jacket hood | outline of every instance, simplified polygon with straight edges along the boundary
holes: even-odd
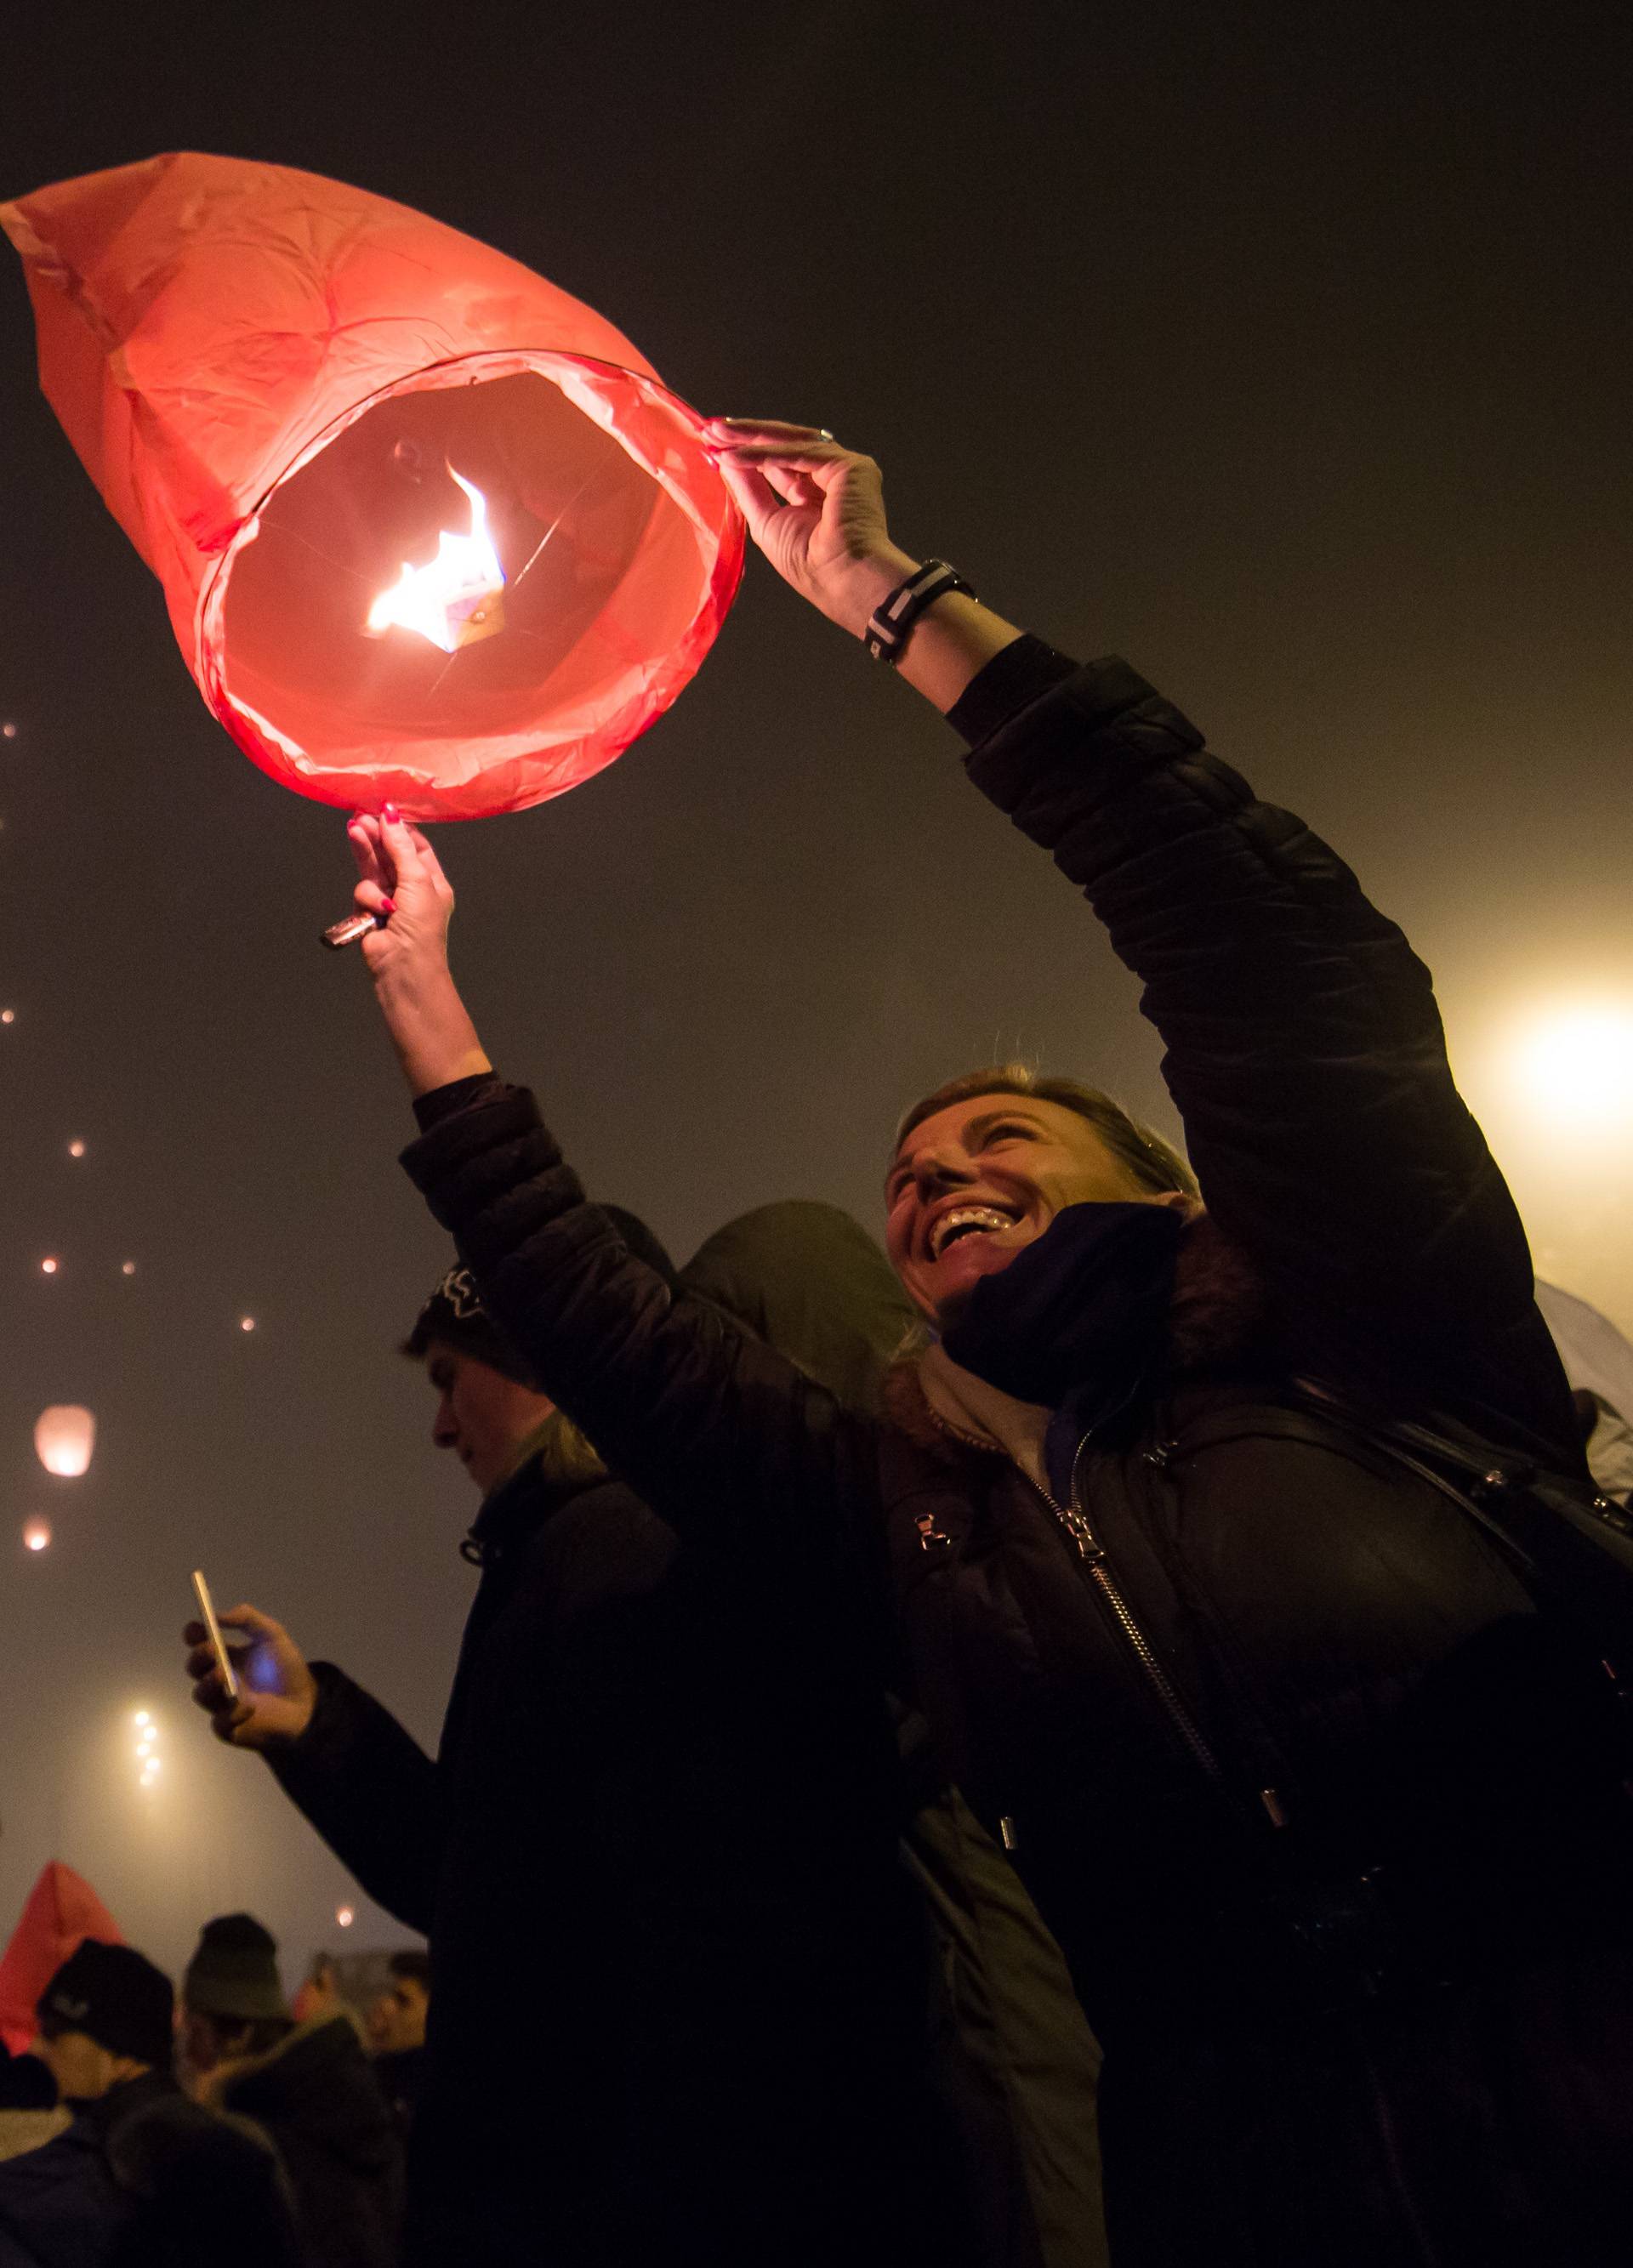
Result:
[[[294,2133],[358,2172],[374,2174],[391,2165],[398,2146],[391,2114],[351,2018],[343,2014],[315,2016],[299,2025],[271,2050],[237,2066],[220,2089],[221,2108],[263,2125],[277,2142],[280,2134]]]
[[[788,1199],[759,1207],[729,1222],[708,1238],[679,1275],[682,1291],[706,1299],[787,1357],[850,1408],[875,1410],[884,1373],[913,1333],[916,1315],[880,1247],[853,1217],[836,1205]]]

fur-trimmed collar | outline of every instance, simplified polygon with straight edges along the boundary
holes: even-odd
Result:
[[[1242,1365],[1263,1343],[1266,1332],[1266,1299],[1262,1281],[1249,1260],[1201,1207],[1188,1220],[1179,1245],[1172,1299],[1169,1308],[1164,1381],[1177,1387],[1213,1370]],[[974,1458],[1011,1458],[1015,1451],[997,1432],[1023,1439],[1037,1429],[1023,1415],[1028,1406],[1001,1395],[1016,1415],[1010,1424],[979,1413],[996,1391],[972,1380],[979,1391],[969,1415],[994,1439],[983,1441],[935,1409],[920,1374],[922,1351],[904,1357],[887,1371],[881,1395],[882,1412],[890,1424],[940,1462],[955,1466]]]

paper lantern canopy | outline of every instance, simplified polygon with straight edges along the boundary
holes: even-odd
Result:
[[[163,585],[176,639],[207,703],[247,754],[278,781],[322,802],[371,810],[391,799],[417,819],[461,819],[525,807],[563,792],[612,761],[685,687],[717,632],[741,576],[744,531],[689,408],[666,389],[632,344],[593,311],[506,256],[408,208],[312,174],[188,152],[63,182],[0,207],[0,222],[24,259],[36,315],[42,388],[103,497]]]
[[[62,1477],[79,1477],[88,1470],[92,1456],[95,1436],[95,1419],[92,1410],[78,1405],[53,1405],[43,1410],[34,1425],[34,1444],[40,1462],[48,1472]]]

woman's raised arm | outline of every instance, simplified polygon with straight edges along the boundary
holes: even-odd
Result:
[[[679,1529],[751,1525],[759,1549],[776,1543],[790,1579],[817,1585],[809,1603],[869,1616],[884,1587],[867,1429],[794,1365],[703,1301],[674,1295],[664,1279],[628,1251],[611,1220],[588,1200],[526,1091],[507,1086],[494,1073],[448,968],[446,939],[454,896],[428,839],[394,814],[351,821],[358,908],[387,918],[363,943],[384,1020],[411,1090],[423,1131],[403,1161],[478,1281],[484,1303],[543,1388],[587,1435],[607,1462]]]

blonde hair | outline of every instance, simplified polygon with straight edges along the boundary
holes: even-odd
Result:
[[[1108,1151],[1124,1166],[1139,1188],[1156,1194],[1177,1190],[1198,1196],[1196,1179],[1179,1150],[1150,1129],[1136,1121],[1106,1093],[1074,1079],[1045,1076],[1019,1060],[981,1067],[959,1074],[919,1101],[904,1115],[896,1130],[892,1156],[908,1133],[925,1120],[956,1103],[986,1094],[1011,1094],[1056,1104],[1075,1113],[1092,1126]]]

